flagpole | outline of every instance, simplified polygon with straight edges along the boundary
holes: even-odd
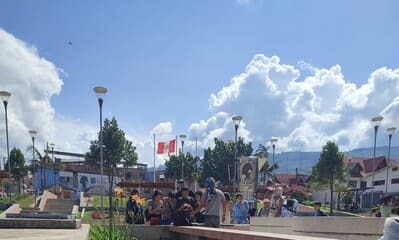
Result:
[[[154,132],[153,136],[154,150],[154,170],[153,185],[153,191],[155,191],[156,175],[156,143],[155,136],[156,136]]]

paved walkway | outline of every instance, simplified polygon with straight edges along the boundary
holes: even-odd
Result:
[[[82,227],[79,229],[0,229],[0,239],[28,240],[88,240],[89,236],[90,224],[82,224]]]

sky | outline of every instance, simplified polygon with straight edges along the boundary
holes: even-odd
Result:
[[[244,117],[237,134],[253,144],[255,149],[259,143],[269,145],[272,137],[278,138],[275,151],[320,151],[327,140],[335,141],[342,150],[373,146],[374,132],[370,118],[379,114],[384,117],[377,139],[377,145],[387,145],[388,139],[385,128],[398,127],[399,107],[399,34],[396,30],[399,22],[398,1],[315,1],[311,0],[285,1],[240,0],[198,1],[62,1],[40,0],[36,1],[4,0],[0,2],[0,89],[11,92],[8,108],[10,148],[17,147],[24,151],[31,142],[28,132],[32,128],[38,131],[37,144],[42,149],[47,141],[54,143],[57,151],[87,152],[91,140],[95,139],[99,128],[99,109],[93,86],[105,86],[108,90],[103,103],[104,118],[116,118],[121,128],[137,147],[139,162],[153,164],[153,132],[158,141],[167,141],[181,134],[188,134],[184,149],[195,153],[195,138],[200,156],[204,147],[212,147],[215,136],[227,141],[234,139],[234,127],[230,117],[238,114]],[[0,111],[0,156],[6,156],[4,111]],[[163,164],[164,155],[158,155],[156,165]],[[392,145],[398,145],[394,135]]]

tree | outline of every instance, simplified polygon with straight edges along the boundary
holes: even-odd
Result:
[[[33,173],[34,171],[37,172],[38,163],[40,165],[41,175],[41,189],[43,190],[46,186],[46,166],[51,165],[52,165],[52,160],[50,156],[48,154],[49,149],[47,144],[46,150],[44,155],[41,154],[39,150],[35,147],[34,151],[35,153],[35,159],[38,159],[38,161],[36,160],[35,170],[32,165],[30,168],[31,172]],[[29,146],[27,149],[27,152],[32,152],[32,150],[33,146]]]
[[[184,154],[184,162],[183,166],[184,180],[188,182],[189,186],[190,185],[196,180],[198,180],[199,176],[199,169],[198,164],[197,164],[199,160],[198,157],[194,157],[191,153],[188,152]],[[168,159],[165,163],[166,168],[165,172],[165,176],[170,179],[177,179],[181,178],[181,164],[183,159],[183,155],[179,153],[179,156],[170,156],[169,161]]]
[[[348,195],[350,195],[348,191],[349,189],[350,191],[350,187],[346,186],[348,185],[342,182],[339,182],[334,184],[334,192],[338,193],[337,200],[337,208],[338,210],[342,209],[340,207],[342,198],[343,198]]]
[[[230,184],[234,178],[234,167],[235,161],[234,157],[235,143],[232,141],[225,142],[215,137],[215,146],[213,149],[209,148],[204,150],[204,159],[201,160],[201,166],[200,168],[201,172],[200,181],[204,182],[207,177],[213,176],[217,180],[224,184]],[[244,143],[243,138],[240,137],[237,142],[237,158],[244,156],[251,156],[253,150],[251,143]]]
[[[339,183],[345,181],[345,169],[343,159],[343,153],[339,151],[338,147],[333,141],[329,141],[323,146],[319,161],[313,168],[312,171],[312,181],[321,184],[319,185],[329,186],[330,192],[330,215],[332,215],[333,209],[333,201],[334,183]]]
[[[120,129],[118,125],[117,121],[114,116],[112,119],[113,120],[105,119],[102,133],[103,139],[103,162],[104,172],[108,173],[109,185],[109,201],[110,223],[112,222],[112,203],[113,183],[116,167],[117,164],[121,163],[122,158],[126,161],[127,166],[133,165],[137,163],[137,153],[135,152],[136,148],[133,146],[132,142],[126,139],[124,131]],[[85,154],[85,159],[90,165],[100,166],[101,162],[100,155],[100,132],[98,135],[98,139],[91,141],[90,152]]]
[[[273,180],[274,181],[275,179],[273,175],[274,170],[277,170],[279,167],[278,163],[276,162],[270,166],[268,161],[266,161],[262,167],[260,169],[259,173],[261,174],[261,178],[264,184],[265,184],[266,180],[266,176],[271,177]],[[265,158],[267,159],[269,155],[268,150],[269,147],[266,146],[262,144],[259,144],[257,149],[254,155],[255,156],[259,158]]]
[[[20,195],[21,193],[21,180],[24,176],[28,176],[27,175],[28,168],[25,165],[25,159],[23,154],[20,149],[14,148],[13,148],[10,153],[10,157],[11,163],[10,161],[11,169],[11,173],[13,177],[17,180],[18,184],[18,191]],[[6,170],[9,171],[8,165],[8,161],[7,160],[6,166]]]

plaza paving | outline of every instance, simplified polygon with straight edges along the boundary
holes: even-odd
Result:
[[[79,229],[0,229],[0,239],[28,240],[56,240],[54,239],[61,240],[85,240],[89,239],[89,234],[90,224],[82,224],[82,227]]]

